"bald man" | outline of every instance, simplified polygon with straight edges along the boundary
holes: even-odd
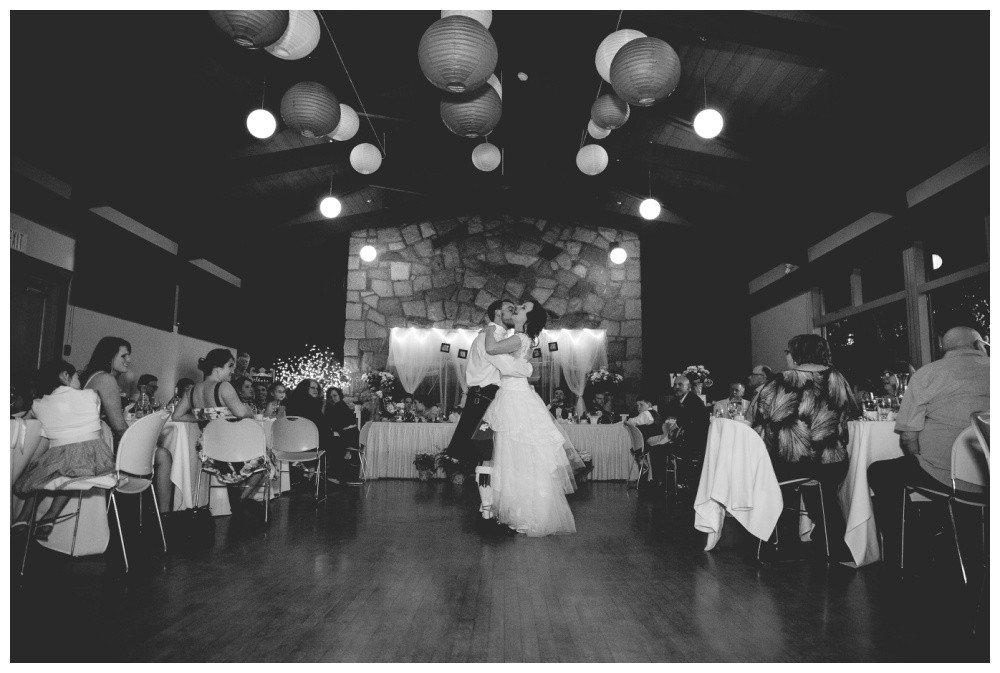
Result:
[[[942,337],[943,358],[919,369],[912,377],[903,398],[895,424],[904,457],[892,460],[874,462],[868,469],[869,484],[875,495],[875,514],[885,542],[887,561],[897,567],[900,540],[903,490],[905,484],[938,488],[951,486],[951,448],[958,435],[969,426],[972,412],[989,410],[989,360],[986,342],[976,330],[968,327],[954,327]]]

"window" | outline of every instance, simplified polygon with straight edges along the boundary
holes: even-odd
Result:
[[[839,272],[824,279],[821,284],[821,290],[825,312],[833,312],[851,306],[851,294],[849,272]]]
[[[895,370],[905,370],[909,360],[908,332],[905,302],[899,301],[826,325],[826,337],[830,346],[834,364],[848,379],[852,384],[861,384],[867,379],[878,376],[884,366]]]
[[[985,338],[989,340],[990,315],[989,310],[989,274],[983,274],[966,280],[951,284],[928,293],[931,313],[932,346],[935,360],[941,356],[939,342],[939,337],[952,327],[959,326],[973,327]]]
[[[959,216],[926,232],[923,242],[927,280],[933,280],[989,261],[989,253],[986,234],[986,225],[983,217]],[[935,269],[935,264],[939,264],[939,268]]]

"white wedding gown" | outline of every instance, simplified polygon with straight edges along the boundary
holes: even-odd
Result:
[[[565,438],[555,424],[545,404],[525,378],[503,377],[494,401],[488,407],[484,418],[495,431],[491,481],[494,505],[499,520],[517,531],[533,537],[576,532],[575,521],[564,494],[575,492],[576,486],[564,446]],[[525,359],[532,344],[526,335],[518,334],[523,346],[513,357]]]

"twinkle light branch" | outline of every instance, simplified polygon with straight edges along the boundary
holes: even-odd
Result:
[[[351,373],[350,369],[341,365],[336,353],[332,350],[307,344],[308,351],[303,355],[297,355],[286,358],[279,358],[274,365],[275,375],[275,380],[281,382],[291,389],[307,378],[318,381],[322,392],[332,386],[344,389],[351,380]]]

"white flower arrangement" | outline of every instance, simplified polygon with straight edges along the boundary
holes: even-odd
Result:
[[[623,376],[609,372],[607,369],[602,368],[600,369],[589,372],[586,377],[589,384],[594,385],[600,384],[609,385],[617,385],[623,382]]]
[[[702,365],[690,365],[683,371],[683,375],[688,378],[692,384],[701,383],[707,388],[713,386],[713,381],[709,378],[711,372]]]

